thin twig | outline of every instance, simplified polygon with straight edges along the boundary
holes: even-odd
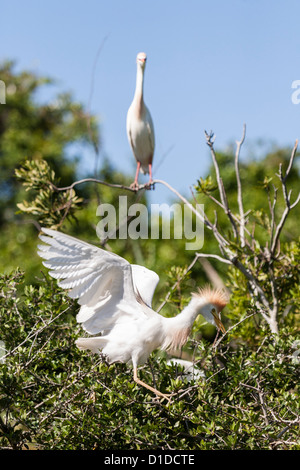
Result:
[[[275,217],[275,209],[277,201],[277,193],[278,189],[274,186],[273,185],[274,195],[272,205],[270,200],[269,204],[271,217],[270,236],[270,245],[272,246],[273,239],[276,226]]]
[[[235,168],[237,183],[237,196],[241,223],[240,224],[240,234],[241,246],[244,247],[245,243],[245,217],[243,205],[242,194],[242,188],[239,169],[239,160],[240,150],[243,143],[245,139],[246,131],[246,126],[244,123],[243,130],[243,134],[241,140],[236,142],[237,145],[235,157]]]
[[[215,170],[218,187],[221,200],[223,206],[226,214],[228,217],[233,229],[235,237],[237,238],[238,234],[235,222],[233,218],[229,207],[225,190],[222,179],[220,175],[219,165],[218,164],[213,144],[214,142],[214,135],[211,131],[209,135],[205,130],[206,141],[211,151],[211,154]]]
[[[286,181],[292,168],[295,156],[297,151],[298,145],[298,139],[296,139],[295,144],[292,151],[288,166],[284,179],[284,181]]]
[[[58,187],[51,182],[50,181],[48,182],[52,187],[54,190],[59,191],[66,191],[72,189],[76,186],[83,183],[92,182],[106,186],[119,189],[123,189],[132,192],[136,192],[136,190],[130,187],[125,185],[109,183],[105,181],[94,178],[86,178],[73,182],[70,186],[62,187]],[[144,188],[147,185],[140,185],[139,190]]]
[[[167,302],[170,296],[175,289],[179,286],[180,282],[184,279],[187,274],[193,267],[199,258],[198,254],[197,252],[194,258],[190,264],[185,270],[183,274],[180,278],[180,279],[175,282],[165,297],[164,301],[162,302],[156,311],[159,312],[164,306]]]
[[[168,183],[167,182],[163,180],[158,180],[156,179],[152,182],[155,184],[161,184],[165,186],[179,198],[183,202],[187,205],[190,209],[207,227],[207,228],[211,229],[210,225],[205,218],[205,215],[196,210],[192,204],[174,188]]]
[[[256,316],[258,312],[252,312],[252,313],[246,316],[241,320],[233,325],[227,329],[225,333],[214,343],[214,348],[215,350],[218,346],[228,334],[240,324],[244,322],[246,320],[254,316],[255,314]]]
[[[218,255],[213,254],[197,253],[198,258],[212,258],[216,259],[221,262],[227,264],[232,265],[232,262],[229,260]]]
[[[9,351],[3,356],[1,358],[2,361],[7,357],[11,355],[18,349],[25,344],[28,340],[37,335],[40,333],[52,323],[56,320],[67,311],[70,307],[68,306],[67,308],[58,314],[47,323],[40,328],[39,330],[35,331],[33,331],[30,333],[28,335],[20,344],[16,346],[13,350]]]
[[[226,204],[224,199],[223,188],[221,185],[221,178],[219,168],[216,157],[213,144],[215,139],[214,133],[212,131],[208,134],[205,130],[205,133],[207,144],[210,147],[211,153],[212,158],[215,170],[219,191],[220,197],[224,208],[225,206],[226,208]]]

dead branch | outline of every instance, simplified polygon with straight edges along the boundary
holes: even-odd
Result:
[[[240,232],[241,246],[243,247],[245,244],[245,216],[243,207],[242,190],[239,167],[239,157],[241,148],[243,143],[245,139],[246,131],[246,125],[244,124],[243,130],[243,134],[241,140],[236,142],[237,145],[235,157],[235,168],[237,183],[237,195],[240,217]]]
[[[298,144],[298,140],[296,140],[294,147],[292,151],[287,170],[283,177],[282,165],[280,164],[278,178],[279,176],[282,186],[282,190],[286,207],[279,222],[277,226],[272,245],[270,251],[272,257],[275,257],[275,252],[279,239],[282,230],[288,215],[291,210],[299,203],[300,199],[300,191],[297,197],[292,205],[290,201],[291,195],[291,191],[288,192],[287,189],[286,182],[291,170],[293,163],[297,150]]]

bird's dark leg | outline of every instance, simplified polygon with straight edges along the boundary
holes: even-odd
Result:
[[[137,166],[135,178],[134,182],[130,185],[130,188],[134,189],[138,189],[139,185],[138,184],[138,179],[140,168],[140,166],[141,164],[139,160],[137,163]]]
[[[171,401],[168,394],[164,394],[153,387],[152,387],[139,379],[137,373],[137,367],[134,367],[134,371],[133,369],[134,375],[134,381],[138,384],[145,387],[146,388],[156,394],[156,395],[165,399],[169,402]]]

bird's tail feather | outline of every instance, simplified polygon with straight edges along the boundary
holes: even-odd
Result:
[[[107,343],[107,340],[103,337],[99,336],[101,337],[83,338],[79,338],[76,340],[76,344],[79,349],[90,350],[94,353],[98,353],[104,348]]]

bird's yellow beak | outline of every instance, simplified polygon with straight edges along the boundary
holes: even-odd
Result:
[[[215,321],[216,325],[221,331],[224,335],[226,332],[226,330],[224,326],[217,313],[218,312],[212,312],[213,317]]]

